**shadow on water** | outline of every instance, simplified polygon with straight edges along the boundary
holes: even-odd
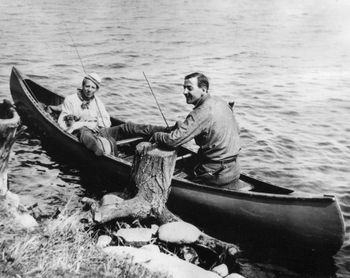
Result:
[[[334,263],[334,260],[331,255],[326,255],[318,253],[313,253],[312,251],[304,249],[302,246],[293,246],[293,249],[282,244],[274,243],[269,245],[270,240],[264,242],[264,238],[261,238],[263,244],[255,241],[246,242],[240,241],[240,246],[244,251],[243,258],[238,265],[239,265],[241,273],[244,269],[248,269],[250,264],[255,268],[259,269],[266,274],[268,272],[274,272],[275,274],[279,274],[283,277],[295,277],[296,272],[298,277],[332,277],[337,270]],[[276,269],[276,265],[281,266]],[[273,269],[270,265],[274,265]]]
[[[237,264],[235,270],[247,277],[334,277],[337,270],[332,255],[326,251],[333,252],[328,250],[319,250],[319,252],[304,245],[291,241],[287,242],[282,238],[277,235],[267,231],[257,230],[253,225],[238,225],[239,228],[234,233],[235,243],[239,246],[242,251],[237,260]],[[225,241],[225,236],[220,235],[220,230],[216,229],[213,225],[198,225],[207,233],[215,236]],[[192,223],[196,222],[193,219]]]

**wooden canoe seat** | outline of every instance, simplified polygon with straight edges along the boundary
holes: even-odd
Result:
[[[178,174],[184,171],[186,167],[190,166],[189,165],[187,160],[192,158],[194,154],[192,153],[186,153],[182,155],[179,155],[176,159],[176,166],[174,172],[174,176],[178,176]]]
[[[193,153],[188,153],[177,157],[176,161],[178,161],[185,160],[192,157],[193,155]]]
[[[129,144],[136,144],[140,142],[146,140],[142,137],[136,137],[132,138],[129,138],[121,140],[116,141],[116,145],[119,146],[121,146]]]
[[[175,169],[174,174],[175,177],[178,178],[188,179],[188,174],[180,169]]]
[[[254,191],[254,186],[248,183],[241,180],[238,180],[238,182],[234,182],[231,184],[223,186],[212,186],[214,187],[231,190],[236,191]],[[174,175],[177,178],[181,178],[191,180],[188,174],[180,168],[176,169],[175,168]]]

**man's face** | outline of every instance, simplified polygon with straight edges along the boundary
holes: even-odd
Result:
[[[186,98],[186,102],[189,104],[191,104],[195,105],[200,98],[206,93],[206,90],[203,88],[199,88],[197,85],[197,77],[194,77],[190,79],[185,79],[184,84],[184,90],[183,94],[184,94]]]
[[[83,89],[83,93],[85,96],[85,97],[89,98],[93,97],[96,91],[97,91],[97,87],[96,84],[91,81],[92,80],[86,79],[82,89]]]

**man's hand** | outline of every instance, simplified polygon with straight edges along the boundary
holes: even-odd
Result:
[[[182,123],[182,121],[176,121],[173,127],[172,126],[172,130],[178,129],[181,125]]]
[[[160,139],[161,132],[156,132],[150,137],[149,142],[154,143],[160,142],[159,141],[159,137]]]
[[[91,129],[93,133],[94,133],[98,134],[100,131],[100,127],[99,126],[95,126],[95,127]]]
[[[174,130],[178,129],[181,125],[183,123],[180,121],[176,121],[174,125],[166,128],[166,132],[170,133],[171,132]]]

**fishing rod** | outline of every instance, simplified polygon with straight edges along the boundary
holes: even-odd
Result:
[[[70,37],[72,41],[73,45],[73,46],[80,61],[82,67],[85,74],[86,76],[87,74],[87,73],[84,66],[78,50],[76,46],[76,44],[73,38],[66,25],[67,24],[64,24],[66,31]]]
[[[143,73],[143,74],[153,96],[155,100],[159,110],[164,120],[167,127],[169,128],[169,126],[165,117],[162,111],[155,95],[149,82],[144,72]]]

